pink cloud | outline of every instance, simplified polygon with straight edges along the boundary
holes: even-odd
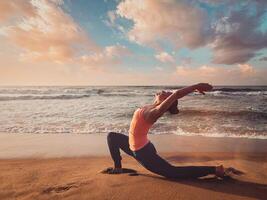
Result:
[[[57,0],[40,0],[36,1],[29,1],[27,5],[24,1],[7,1],[11,11],[19,9],[23,11],[15,20],[5,21],[8,25],[1,27],[5,37],[14,44],[22,49],[23,51],[20,56],[21,60],[34,61],[52,61],[61,63],[73,60],[77,55],[77,46],[87,51],[99,50],[99,48],[82,30],[73,20],[68,14],[64,13],[62,9],[58,5],[64,2]],[[13,8],[15,4],[17,6]],[[29,9],[24,9],[26,7]]]
[[[160,40],[165,39],[175,43],[176,46],[181,46],[185,45],[191,47],[197,47],[202,45],[205,41],[204,18],[206,17],[204,12],[200,9],[193,7],[182,2],[171,1],[161,0],[127,0],[121,2],[118,6],[116,11],[117,15],[133,21],[134,24],[131,30],[127,33],[130,40],[143,45],[157,45]]]
[[[79,27],[71,17],[58,6],[64,2],[60,0],[43,0],[29,1],[26,5],[25,1],[14,1],[6,1],[7,3],[1,4],[3,9],[7,7],[12,11],[22,10],[23,12],[16,14],[16,20],[8,20],[8,17],[2,18],[6,20],[5,25],[1,27],[1,32],[3,36],[22,50],[19,56],[21,61],[50,61],[58,63],[74,63],[80,65],[87,65],[97,68],[110,63],[118,62],[120,56],[126,55],[127,50],[126,47],[118,45],[101,48]],[[11,13],[10,17],[15,15]],[[29,9],[23,9],[27,7]]]
[[[237,84],[261,84],[266,83],[265,77],[267,76],[267,70],[263,69],[257,69],[252,66],[248,64],[239,64],[231,67],[220,67],[206,66],[206,65],[194,68],[185,66],[177,66],[176,69],[175,74],[178,80],[186,84],[190,84],[196,82],[210,82],[218,85],[222,84],[226,85]]]
[[[121,56],[130,55],[129,51],[126,47],[118,45],[108,46],[103,48],[97,45],[79,26],[72,18],[60,8],[60,5],[64,3],[62,0],[47,0],[25,1],[14,0],[12,1],[5,1],[6,3],[1,2],[0,9],[4,9],[8,8],[9,12],[9,16],[6,15],[2,18],[5,22],[0,31],[4,37],[21,49],[22,51],[19,56],[21,61],[50,61],[58,63],[72,63],[96,69],[105,66],[120,62],[119,59]],[[10,20],[10,16],[14,16],[14,12],[19,11],[15,20]]]
[[[169,54],[166,52],[160,52],[160,53],[155,55],[155,58],[164,63],[171,62],[169,63],[174,63],[175,61],[173,57]]]
[[[207,66],[206,65],[196,68],[189,67],[183,66],[177,66],[176,69],[176,74],[180,76],[188,77],[200,77],[205,78],[213,76],[217,73],[217,70],[213,67]]]
[[[0,1],[0,22],[3,22],[12,18],[23,15],[28,16],[32,16],[35,14],[32,6],[29,1],[13,0],[11,1]]]
[[[257,0],[245,1],[242,5],[237,1],[226,0],[226,1],[197,0],[187,1],[161,0],[127,0],[121,2],[117,7],[117,16],[133,21],[133,25],[128,32],[126,32],[128,39],[141,45],[151,46],[156,49],[162,49],[161,43],[165,42],[171,44],[176,48],[184,47],[195,48],[203,46],[207,46],[213,50],[213,63],[224,64],[230,64],[245,63],[255,56],[256,56],[258,51],[267,47],[267,32],[260,29],[265,16],[267,3],[263,0]],[[199,7],[199,2],[215,6],[219,4],[224,5],[226,11],[220,11],[209,20],[207,12]]]
[[[103,70],[103,68],[109,66],[120,63],[120,58],[124,56],[128,56],[132,54],[131,53],[125,46],[117,45],[113,45],[115,46],[109,46],[105,47],[103,51],[91,54],[81,56],[77,61],[81,63],[88,68],[92,69],[96,69],[96,66],[99,70]]]
[[[251,65],[247,64],[239,64],[238,66],[240,71],[243,76],[251,76],[257,73],[256,71]]]

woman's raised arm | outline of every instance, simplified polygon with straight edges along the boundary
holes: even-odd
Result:
[[[175,100],[179,99],[196,90],[203,94],[206,94],[203,92],[212,90],[212,86],[210,84],[206,83],[201,83],[186,87],[185,87],[181,89],[177,90],[168,97],[160,104],[150,111],[150,121],[155,121],[167,111]]]

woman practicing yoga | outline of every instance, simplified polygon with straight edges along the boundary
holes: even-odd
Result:
[[[107,168],[103,173],[114,174],[119,174],[123,172],[121,161],[120,148],[127,154],[133,157],[147,169],[152,172],[168,178],[195,178],[213,174],[219,177],[223,177],[226,172],[238,173],[238,171],[232,168],[225,170],[222,165],[218,166],[174,166],[169,163],[158,155],[154,145],[148,140],[147,135],[150,128],[164,113],[168,111],[172,114],[177,114],[179,111],[177,107],[179,99],[194,91],[197,91],[203,94],[206,91],[210,91],[212,88],[211,84],[202,83],[194,85],[177,90],[174,93],[162,91],[156,94],[154,101],[151,105],[146,105],[137,109],[134,113],[130,126],[129,133],[129,137],[123,134],[112,132],[108,133],[107,140],[111,156],[114,162],[114,168]]]

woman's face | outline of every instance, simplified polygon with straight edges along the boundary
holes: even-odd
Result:
[[[172,94],[171,92],[161,91],[162,92],[157,92],[155,95],[155,100],[160,103],[164,101],[166,98]]]

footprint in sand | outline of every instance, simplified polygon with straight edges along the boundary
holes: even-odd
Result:
[[[75,182],[69,183],[65,185],[57,186],[53,187],[49,187],[43,190],[42,193],[46,194],[54,192],[57,193],[65,192],[73,188],[78,188],[78,187],[89,183],[91,181],[87,181],[85,182],[77,183]]]
[[[79,186],[75,183],[68,183],[68,184],[60,186],[50,187],[47,188],[42,191],[42,193],[49,193],[54,192],[59,193],[67,191],[72,188],[74,187],[76,188]]]

